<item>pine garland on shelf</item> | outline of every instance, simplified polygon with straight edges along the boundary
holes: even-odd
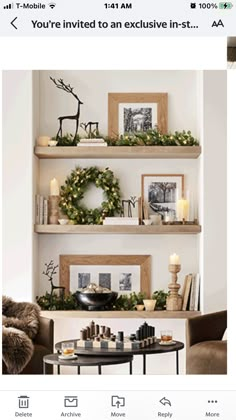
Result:
[[[175,131],[175,133],[161,134],[157,129],[153,129],[145,132],[128,133],[118,136],[115,138],[105,137],[98,133],[96,137],[104,138],[108,145],[109,146],[198,146],[199,142],[191,133],[191,131],[187,131],[183,130],[183,132]],[[72,134],[67,134],[59,139],[58,137],[58,142],[57,146],[76,146],[80,139],[78,134],[75,141]]]
[[[77,167],[65,181],[65,185],[61,187],[61,194],[60,207],[63,213],[67,215],[70,221],[74,224],[82,224],[89,225],[93,224],[97,225],[102,224],[103,219],[108,216],[112,217],[113,216],[121,211],[121,197],[119,183],[117,178],[115,178],[113,172],[108,168],[101,170],[96,167],[83,168]],[[79,203],[83,198],[90,183],[94,183],[97,188],[101,188],[103,189],[106,201],[101,202],[101,207],[93,209],[88,209]]]

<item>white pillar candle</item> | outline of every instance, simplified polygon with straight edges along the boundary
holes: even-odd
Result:
[[[179,265],[180,263],[180,257],[175,253],[171,255],[170,254],[169,260],[169,264]]]
[[[178,221],[182,221],[184,218],[187,221],[189,218],[189,201],[183,198],[177,201],[177,217]]]
[[[51,137],[47,136],[39,136],[37,139],[37,146],[46,147],[47,147],[49,142],[51,139]]]
[[[59,196],[59,186],[58,182],[56,178],[53,178],[50,182],[50,195],[53,196]]]

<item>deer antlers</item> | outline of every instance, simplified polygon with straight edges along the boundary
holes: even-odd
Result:
[[[49,279],[50,282],[53,278],[53,275],[56,274],[56,270],[58,267],[58,265],[54,266],[54,263],[52,259],[48,264],[46,263],[45,262],[46,269],[42,274],[46,275]]]
[[[73,91],[74,89],[70,84],[66,85],[63,80],[64,79],[59,79],[57,80],[53,78],[50,75],[50,78],[54,84],[55,84],[58,89],[61,89],[68,93],[72,94],[79,102],[81,104],[83,104],[78,97]]]

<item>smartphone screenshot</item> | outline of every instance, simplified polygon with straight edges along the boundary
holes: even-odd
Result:
[[[3,420],[22,418],[57,420],[64,418],[80,418],[86,420],[107,420],[112,418],[141,419],[203,420],[208,419],[235,420],[234,400],[236,396],[234,244],[235,238],[235,162],[236,54],[236,2],[210,2],[139,0],[111,3],[100,0],[57,2],[0,2],[1,135],[2,293],[2,321],[0,391],[0,413]]]

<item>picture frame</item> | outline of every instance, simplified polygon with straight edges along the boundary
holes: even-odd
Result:
[[[164,218],[164,213],[171,214],[172,219],[176,217],[176,207],[178,199],[184,196],[184,174],[143,174],[141,177],[141,197],[143,209],[148,208],[148,214],[145,215],[145,218],[151,215],[155,215],[160,214],[163,220]]]
[[[116,267],[120,267],[120,276],[118,282],[120,287],[119,290],[112,290],[117,291],[121,294],[125,293],[130,294],[132,291],[145,293],[148,298],[151,292],[150,287],[151,259],[151,255],[59,255],[59,285],[65,287],[65,293],[69,293],[71,290],[71,276],[70,274],[72,266],[81,266],[82,268],[80,272],[81,285],[86,281],[89,266],[92,273],[94,268],[97,269],[98,274],[109,274],[109,270],[111,267],[116,270]],[[138,269],[139,271],[139,288],[134,290],[126,285],[130,284],[132,274],[136,277]],[[109,276],[103,276],[103,280],[107,285],[109,281]],[[122,269],[125,267],[129,269],[127,271]],[[104,270],[104,268],[109,268],[108,270]],[[135,283],[137,286],[137,278]],[[85,266],[87,270],[84,270]],[[118,269],[116,271],[118,274]]]
[[[158,129],[163,135],[168,132],[168,93],[108,93],[108,136],[114,138],[126,132],[140,132],[157,127],[158,125]]]

